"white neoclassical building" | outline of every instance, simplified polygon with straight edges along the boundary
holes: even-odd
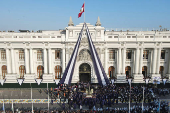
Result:
[[[74,26],[71,17],[69,23],[65,30],[53,31],[37,31],[37,32],[25,30],[20,30],[20,32],[14,32],[10,31],[6,32],[2,31],[0,33],[0,83],[16,83],[20,82],[27,83],[36,83],[37,81],[43,83],[55,83],[55,80],[59,80],[62,76],[65,69],[69,61],[80,32],[84,23]],[[103,27],[101,25],[99,17],[95,25],[95,26],[88,23],[87,24],[94,44],[102,64],[109,79],[110,78],[117,78],[116,82],[119,83],[127,82],[126,79],[129,78],[133,78],[133,83],[145,83],[144,78],[149,78],[152,82],[154,77],[159,77],[163,78],[170,79],[170,31],[166,30],[154,31],[108,31]],[[93,65],[89,48],[88,39],[87,41],[86,31],[84,31],[79,49],[78,55],[76,61],[73,77],[71,82],[75,83],[79,81],[90,81],[93,83],[98,83],[97,79]]]

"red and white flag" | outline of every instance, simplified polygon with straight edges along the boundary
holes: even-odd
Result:
[[[81,17],[81,16],[84,11],[84,7],[85,3],[84,3],[78,15],[78,18]]]

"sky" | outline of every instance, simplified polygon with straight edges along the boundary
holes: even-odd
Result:
[[[0,0],[0,31],[6,30],[10,30],[17,31],[21,29],[24,30],[54,30],[65,29],[68,25],[69,19],[71,15],[74,25],[84,22],[84,13],[81,18],[78,18],[78,14],[84,2],[84,0]],[[95,24],[99,15],[102,27],[109,28],[144,28],[142,29],[149,28],[159,28],[160,24],[164,28],[170,28],[170,7],[169,9],[170,0],[85,0],[85,18],[85,22],[90,24],[95,25]]]

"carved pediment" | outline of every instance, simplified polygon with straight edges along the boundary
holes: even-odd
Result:
[[[88,49],[84,49],[80,51],[77,59],[79,61],[85,61],[83,60],[91,61],[91,54],[89,50]]]

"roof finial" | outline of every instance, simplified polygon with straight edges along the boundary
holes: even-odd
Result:
[[[70,19],[68,25],[69,26],[74,26],[74,24],[70,15]]]
[[[97,26],[101,26],[100,18],[98,17],[97,21],[95,25]]]

